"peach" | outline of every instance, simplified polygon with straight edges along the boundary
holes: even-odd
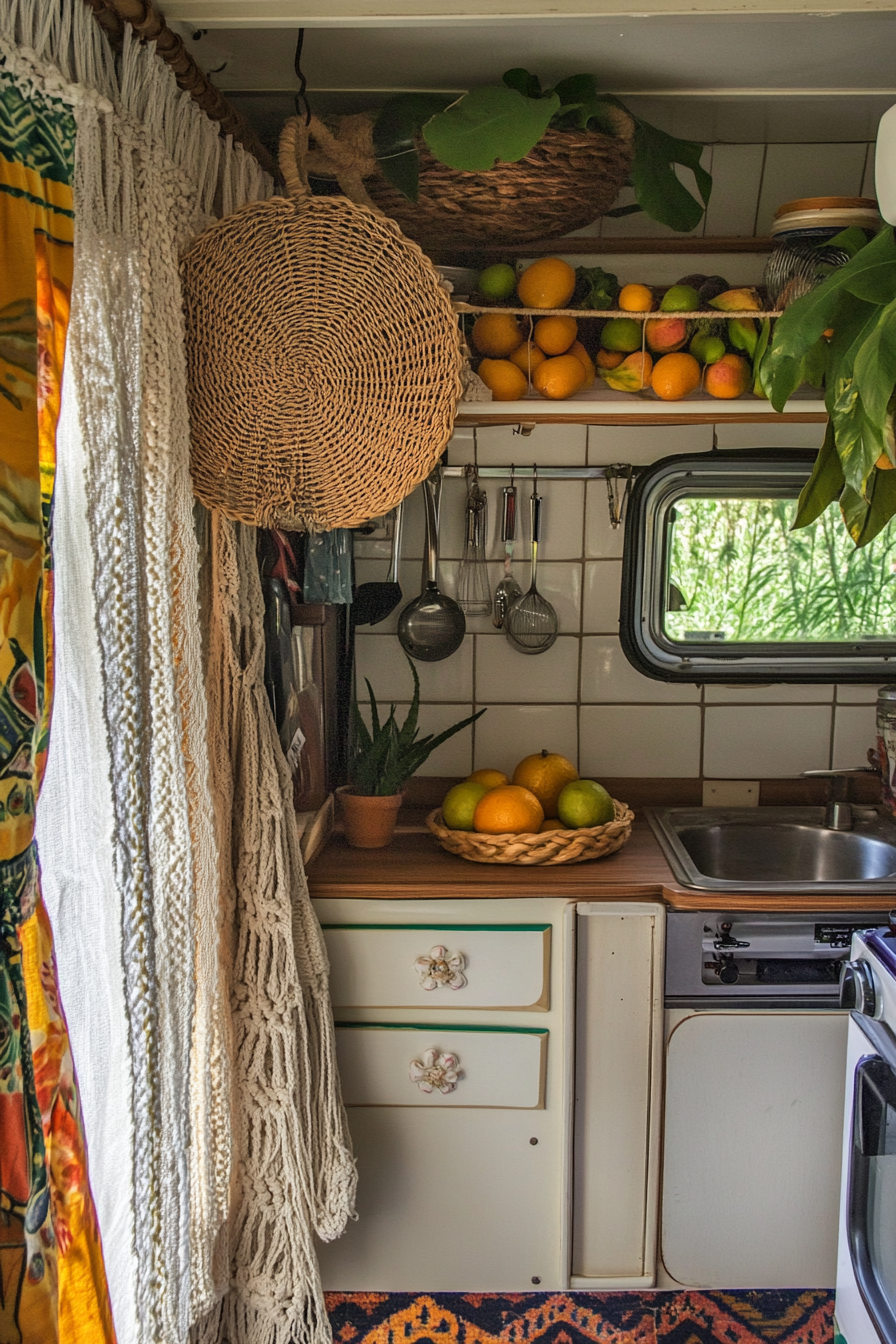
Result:
[[[668,353],[678,351],[688,342],[688,326],[685,320],[676,317],[668,319],[651,319],[646,322],[646,341],[649,348],[656,353]]]
[[[752,375],[750,363],[740,355],[726,354],[714,364],[706,367],[704,375],[704,388],[707,393],[719,399],[731,399],[743,396],[750,386]]]

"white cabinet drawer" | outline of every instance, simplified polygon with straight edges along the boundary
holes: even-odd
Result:
[[[330,991],[335,1008],[377,1008],[408,1007],[426,1010],[495,1008],[548,1011],[551,925],[427,925],[323,924],[323,930],[331,966]]]
[[[411,1106],[443,1109],[468,1108],[543,1109],[548,1031],[536,1029],[337,1023],[337,1053],[344,1101],[347,1106]]]

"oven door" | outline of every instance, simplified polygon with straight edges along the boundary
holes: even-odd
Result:
[[[847,1184],[844,1210],[849,1256],[856,1287],[869,1317],[884,1344],[896,1344],[896,1126],[896,1038],[885,1024],[855,1012],[851,1014],[852,1022],[861,1032],[860,1051],[853,1073],[851,1128],[846,1141]]]

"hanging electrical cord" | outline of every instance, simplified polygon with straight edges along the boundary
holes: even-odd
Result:
[[[310,104],[306,95],[307,80],[301,68],[301,59],[305,34],[305,28],[299,28],[294,63],[295,73],[300,85],[294,96],[296,114],[303,110],[306,127],[310,124],[311,118]]]

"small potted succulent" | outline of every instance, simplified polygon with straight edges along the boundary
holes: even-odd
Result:
[[[438,734],[419,737],[418,720],[420,688],[418,675],[412,661],[407,659],[415,682],[413,699],[404,723],[399,727],[395,716],[396,706],[392,704],[387,718],[383,720],[370,682],[365,678],[369,699],[371,724],[368,729],[356,702],[353,706],[355,748],[349,769],[349,783],[337,790],[348,844],[360,848],[378,848],[390,844],[403,797],[402,787],[439,745],[480,717],[484,709],[464,719]]]

